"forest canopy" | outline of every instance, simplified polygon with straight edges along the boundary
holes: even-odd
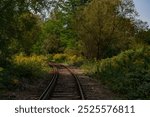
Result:
[[[134,4],[132,0],[112,0],[114,1],[106,0],[42,0],[21,0],[23,1],[18,0],[14,1],[8,0],[1,0],[0,7],[0,26],[0,59],[4,60],[13,54],[23,52],[28,55],[32,53],[36,53],[40,54],[43,53],[47,54],[56,53],[62,53],[67,50],[78,50],[79,54],[83,55],[88,58],[95,58],[100,59],[110,57],[130,48],[138,41],[148,44],[150,42],[143,37],[143,33],[148,33],[148,24],[138,19],[137,18],[138,14],[135,8]]]

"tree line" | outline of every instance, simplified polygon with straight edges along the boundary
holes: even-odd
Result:
[[[11,56],[17,53],[23,53],[29,55],[33,53],[40,54],[47,54],[62,53],[72,51],[76,54],[85,57],[89,59],[102,59],[116,55],[122,51],[124,51],[140,44],[150,45],[150,31],[148,28],[148,24],[138,19],[138,14],[135,8],[133,0],[68,0],[14,0],[16,1],[8,0],[1,0],[0,3],[0,66],[4,66],[10,60]]]

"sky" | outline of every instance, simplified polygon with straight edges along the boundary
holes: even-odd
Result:
[[[140,16],[139,19],[142,19],[140,20],[144,21],[148,22],[150,28],[150,0],[133,0],[135,5],[135,7]]]

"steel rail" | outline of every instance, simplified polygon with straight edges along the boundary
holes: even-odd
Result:
[[[83,89],[79,80],[78,76],[77,75],[73,73],[73,71],[66,66],[65,65],[61,65],[64,67],[70,72],[75,79],[77,84],[78,89],[82,100],[85,100],[86,99],[84,93]]]
[[[54,71],[53,69],[54,75],[53,73],[52,79],[49,84],[44,91],[40,97],[39,100],[44,100],[48,99],[48,98],[52,92],[52,91],[54,88],[55,87],[58,76],[58,72],[57,68],[53,65],[49,63],[49,65],[53,67]]]
[[[57,65],[53,63],[49,63],[49,65],[53,67],[53,71],[54,73],[50,82],[40,97],[39,100],[44,100],[48,99],[53,92],[55,87],[56,87],[57,83],[58,75],[58,71],[56,66],[60,66],[66,68],[71,74],[75,79],[75,81],[77,88],[78,91],[80,96],[80,99],[85,100],[86,99],[84,95],[84,92],[78,77],[77,75],[73,73],[73,71],[66,66],[61,64],[57,64]]]

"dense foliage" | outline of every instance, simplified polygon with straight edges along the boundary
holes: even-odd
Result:
[[[142,48],[128,50],[119,54],[120,55],[115,56],[111,58],[104,59],[96,63],[95,63],[94,67],[93,65],[90,66],[91,68],[90,72],[92,72],[91,74],[95,75],[95,77],[102,81],[104,83],[112,89],[113,91],[123,95],[125,99],[150,99],[150,55],[150,47],[140,47]]]
[[[48,66],[47,59],[45,56],[40,56],[34,55],[27,57],[29,56],[25,56],[21,54],[20,55],[16,55],[12,57],[12,64],[8,67],[10,68],[4,69],[5,68],[0,68],[0,89],[4,89],[3,88],[11,90],[20,88],[20,91],[24,86],[23,84],[26,82],[30,83],[38,78],[42,78],[46,77],[50,70],[50,67]]]
[[[135,8],[133,0],[14,0],[16,1],[8,0],[1,0],[0,3],[0,88],[5,89],[3,88],[10,89],[16,86],[20,86],[24,79],[31,81],[35,78],[43,77],[48,71],[47,61],[62,62],[79,66],[83,64],[89,69],[89,73],[96,75],[97,78],[101,80],[115,91],[125,95],[128,99],[137,98],[149,99],[149,56],[150,32],[147,23],[138,19],[138,14]],[[19,54],[23,52],[23,56]],[[139,49],[132,49],[137,48]]]
[[[84,62],[85,61],[84,57],[79,56],[71,54],[55,54],[51,55],[48,55],[48,56],[49,61],[51,61],[59,63],[63,63],[76,66],[81,66]]]

